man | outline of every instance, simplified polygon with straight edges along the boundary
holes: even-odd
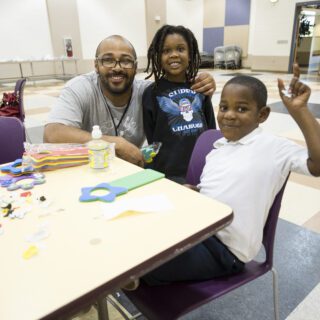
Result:
[[[145,138],[143,129],[142,108],[142,96],[145,88],[150,85],[150,81],[134,79],[137,71],[137,56],[134,48],[128,40],[118,35],[113,35],[103,40],[96,49],[95,71],[74,78],[68,82],[62,91],[60,96],[49,114],[49,119],[44,131],[44,141],[51,143],[85,143],[91,140],[92,125],[99,125],[103,134],[103,139],[109,142],[114,142],[117,156],[137,165],[144,166],[144,161],[140,148]],[[215,89],[215,83],[212,77],[206,73],[200,75],[196,80],[196,84],[191,88],[197,91],[211,96]]]

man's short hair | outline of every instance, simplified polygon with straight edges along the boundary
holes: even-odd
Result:
[[[252,92],[253,98],[256,101],[258,109],[260,109],[265,106],[266,106],[267,102],[267,95],[268,97],[267,89],[264,83],[258,79],[254,77],[245,75],[238,75],[229,80],[225,85],[226,86],[229,84],[238,84],[246,87]]]

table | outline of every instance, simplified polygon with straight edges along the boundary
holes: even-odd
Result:
[[[7,64],[18,64],[19,66],[19,73],[20,73],[19,77],[24,78],[22,77],[26,77],[31,80],[37,77],[49,76],[49,74],[35,74],[34,69],[34,63],[44,62],[53,64],[51,68],[55,68],[54,64],[57,62],[61,62],[62,74],[60,75],[64,77],[67,76],[65,69],[65,62],[70,62],[71,60],[74,64],[75,72],[71,74],[74,76],[78,75],[78,66],[77,64],[78,58],[72,57],[60,57],[62,58],[40,59],[26,59],[16,60],[0,61],[0,64],[6,65]],[[22,65],[28,63],[30,66],[30,75],[26,75],[23,73],[23,69]],[[58,72],[55,74],[51,76],[59,76]]]
[[[1,218],[3,233],[0,237],[1,266],[0,319],[12,320],[61,319],[116,290],[131,280],[140,276],[211,235],[231,221],[233,216],[230,207],[177,184],[166,179],[162,179],[129,192],[121,197],[136,197],[148,195],[165,194],[175,208],[164,213],[143,213],[111,220],[106,220],[100,216],[101,208],[100,202],[82,203],[78,201],[81,187],[94,186],[102,182],[109,182],[143,169],[116,158],[108,171],[97,172],[85,165],[46,173],[46,183],[31,190],[33,197],[44,196],[53,200],[50,210],[56,211],[42,218],[40,208],[34,209],[22,219]],[[43,240],[38,255],[26,260],[21,256],[29,245],[25,240],[27,236],[36,232],[40,224],[45,224],[50,231],[49,237]]]

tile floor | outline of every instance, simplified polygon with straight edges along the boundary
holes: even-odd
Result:
[[[280,217],[292,223],[320,234],[320,178],[314,178],[306,177],[296,174],[292,174],[288,183],[284,197],[281,210]],[[24,96],[26,116],[25,123],[28,133],[32,137],[31,141],[35,143],[42,141],[42,132],[48,113],[58,96],[60,91],[65,84],[64,80],[51,79],[40,81],[28,81],[25,89]],[[269,96],[268,103],[273,110],[270,117],[263,126],[266,130],[293,140],[301,144],[305,144],[304,139],[298,127],[281,105],[277,87],[277,78],[283,78],[288,84],[292,75],[262,72],[253,74],[265,83],[268,89]],[[316,319],[320,313],[320,283],[309,294],[297,307],[287,319],[289,320],[308,319]],[[302,75],[301,78],[311,87],[312,91],[310,101],[314,113],[320,121],[320,79],[319,77],[315,76]],[[230,78],[234,71],[230,70],[205,70],[213,74],[217,85],[217,89],[212,99],[213,105],[216,112],[223,84]],[[0,82],[0,97],[3,92],[13,91],[14,83],[10,82],[6,83]],[[96,313],[93,307],[88,314],[73,319],[76,320],[91,320],[96,319]],[[111,319],[121,319],[121,317],[116,311],[111,310]],[[143,73],[139,73],[136,78],[143,79],[145,75]],[[251,73],[247,70],[241,70],[237,72]],[[33,131],[37,133],[32,135]]]

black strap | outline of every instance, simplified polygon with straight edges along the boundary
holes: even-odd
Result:
[[[103,92],[100,85],[101,92],[104,98],[105,103],[107,107],[111,117],[115,132],[115,135],[118,136],[118,129],[120,126],[121,122],[122,122],[127,111],[131,102],[132,96],[132,89],[131,92],[130,97],[128,102],[122,115],[119,121],[118,125],[115,124],[114,117],[112,113],[111,109],[107,101],[107,99],[103,93]]]

